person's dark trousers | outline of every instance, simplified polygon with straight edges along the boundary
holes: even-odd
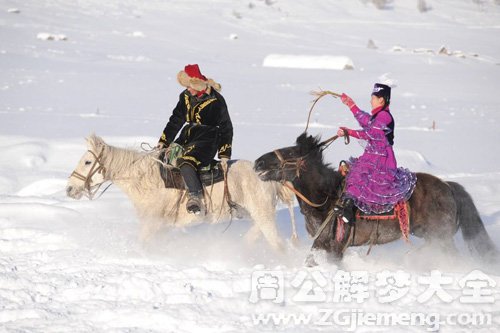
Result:
[[[199,214],[201,212],[203,204],[202,201],[203,194],[202,185],[200,181],[199,177],[195,169],[189,164],[185,163],[180,168],[181,174],[188,189],[188,201],[186,207],[189,213]]]

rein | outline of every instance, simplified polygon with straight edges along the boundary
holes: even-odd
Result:
[[[316,208],[320,207],[326,204],[328,200],[328,196],[323,203],[319,204],[314,203],[297,190],[294,188],[293,184],[287,181],[284,182],[282,182],[283,185],[289,189],[299,197],[310,206]]]
[[[91,184],[93,176],[98,173],[104,175],[106,171],[105,167],[102,162],[102,158],[104,150],[103,146],[98,156],[92,150],[88,150],[94,157],[95,159],[90,169],[88,174],[86,176],[79,173],[74,170],[69,177],[69,178],[73,177],[80,180],[84,181],[84,188],[86,191],[86,195],[91,201],[97,193],[104,182],[98,184],[93,186]],[[100,198],[105,191],[112,185],[110,183],[100,194],[97,198]]]
[[[217,220],[218,221],[222,213],[223,205],[224,207],[224,201],[228,204],[229,208],[229,212],[231,217],[228,226],[224,229],[223,233],[225,233],[231,225],[233,220],[233,210],[237,210],[238,206],[231,198],[230,191],[229,193],[228,178],[228,173],[229,165],[226,165],[226,168],[223,168],[224,182],[223,200],[221,204],[221,206]]]
[[[324,150],[332,143],[340,137],[337,135],[335,135],[323,141],[317,146],[322,147],[323,147],[322,149]],[[350,143],[350,137],[347,130],[346,129],[342,129],[344,134],[343,136],[344,138],[344,144],[347,145]]]
[[[291,170],[295,170],[295,178],[300,177],[301,171],[306,171],[306,159],[310,152],[301,157],[289,159],[285,159],[279,149],[273,151],[277,158],[280,162],[279,170],[284,171]],[[284,186],[288,188],[310,206],[316,208],[323,206],[328,200],[328,196],[322,204],[314,203],[301,193],[295,189],[292,183],[283,179],[281,182]],[[332,143],[340,137],[337,135],[335,135],[330,138],[319,143],[318,146],[320,149],[324,150]],[[344,142],[346,145],[350,143],[350,139],[347,130],[344,129]]]

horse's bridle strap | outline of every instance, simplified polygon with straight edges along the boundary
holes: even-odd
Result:
[[[73,177],[83,181],[84,183],[84,187],[88,193],[89,198],[92,198],[97,191],[98,191],[100,187],[103,183],[95,185],[96,188],[93,192],[90,183],[91,185],[91,180],[94,175],[98,173],[104,174],[106,170],[102,162],[102,158],[104,150],[104,146],[98,156],[92,150],[88,150],[95,158],[94,162],[91,167],[89,173],[85,176],[75,171],[71,172],[70,178]]]
[[[295,159],[287,160],[286,160],[281,153],[280,150],[273,150],[274,153],[280,162],[280,166],[279,169],[281,170],[285,170],[294,169],[296,172],[296,177],[300,177],[300,171],[304,169],[305,165],[303,156]],[[291,165],[291,168],[287,168],[287,165]]]
[[[290,182],[286,181],[287,182],[283,182],[283,185],[289,189],[299,197],[310,206],[316,208],[320,207],[324,205],[325,205],[328,200],[328,196],[322,204],[318,204],[314,203],[297,190],[294,187]]]

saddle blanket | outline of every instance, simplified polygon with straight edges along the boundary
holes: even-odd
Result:
[[[375,221],[380,220],[398,220],[403,237],[405,241],[409,241],[410,227],[409,204],[408,202],[398,202],[392,210],[386,213],[382,214],[372,214],[363,212],[358,209],[356,213],[356,219],[373,220]]]

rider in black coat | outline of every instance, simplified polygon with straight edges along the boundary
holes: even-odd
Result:
[[[184,147],[183,155],[177,160],[177,164],[188,188],[189,194],[187,210],[192,213],[200,213],[203,209],[202,196],[203,198],[202,186],[197,173],[199,169],[210,164],[217,152],[223,168],[227,169],[227,160],[231,157],[233,129],[225,100],[219,92],[221,87],[219,84],[201,74],[199,67],[195,65],[186,65],[184,70],[177,74],[178,83],[187,88],[180,94],[178,103],[174,109],[158,143],[159,148],[169,147],[181,129],[180,136],[174,141]]]

